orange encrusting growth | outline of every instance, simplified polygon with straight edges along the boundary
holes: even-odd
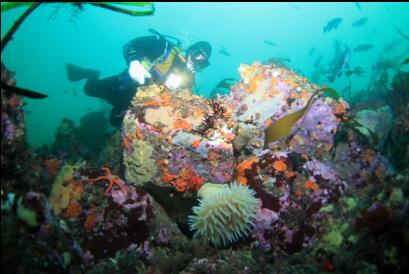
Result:
[[[144,107],[149,107],[162,106],[166,106],[169,104],[166,102],[153,100],[149,100],[142,103],[143,108]]]
[[[89,232],[93,229],[94,229],[98,215],[96,211],[94,210],[87,215],[87,216],[86,220],[84,224],[84,227],[87,232]]]
[[[199,148],[199,146],[201,142],[200,140],[193,140],[191,144],[192,148],[196,149],[198,146]]]
[[[245,175],[245,171],[248,169],[250,169],[253,163],[257,162],[258,158],[254,156],[245,160],[239,164],[237,166],[237,179],[242,185],[246,186],[247,184],[247,179]]]
[[[66,213],[67,217],[71,218],[73,217],[77,217],[81,214],[82,210],[82,208],[80,204],[75,200],[72,200],[69,204],[67,208]]]
[[[166,165],[164,161],[159,161],[159,166],[163,174],[162,179],[164,183],[170,184],[176,188],[178,192],[191,191],[197,191],[204,183],[204,179],[197,175],[191,167],[187,167],[182,170],[177,174],[173,174],[167,169],[165,165]]]
[[[285,171],[284,174],[285,175],[287,179],[291,179],[295,177],[296,177],[296,173],[292,171]]]
[[[256,91],[257,87],[257,82],[264,80],[264,79],[263,75],[259,74],[261,75],[258,75],[250,79],[249,84],[247,91],[248,93],[252,93]]]
[[[221,130],[220,133],[224,139],[228,142],[232,142],[235,139],[236,135],[232,133],[225,131]]]
[[[139,139],[143,140],[144,138],[143,133],[142,135],[142,131],[140,127],[136,127],[135,132],[135,136]]]
[[[277,171],[286,171],[287,169],[287,165],[283,162],[285,161],[280,160],[276,160],[273,164],[273,168]]]
[[[297,88],[298,86],[298,84],[294,82],[294,81],[290,79],[287,79],[282,81],[292,88]]]
[[[47,159],[43,161],[46,167],[52,178],[53,179],[55,178],[57,174],[61,167],[61,161],[56,159]]]
[[[346,113],[348,109],[347,105],[344,102],[340,102],[336,104],[335,105],[333,108],[333,112],[335,116],[341,116]]]
[[[307,189],[315,190],[319,189],[319,186],[315,183],[309,179],[308,179],[304,185],[304,188]]]
[[[173,129],[178,130],[180,129],[185,130],[190,130],[192,129],[192,125],[185,120],[183,119],[179,119],[175,120],[173,125]]]
[[[122,138],[123,147],[128,151],[131,149],[132,143],[135,138],[135,136],[130,133],[127,134],[127,135]]]
[[[220,156],[217,152],[211,151],[208,153],[208,159],[211,161],[216,160],[220,158]]]
[[[143,107],[148,107],[163,106],[167,106],[170,104],[170,100],[171,98],[169,94],[165,92],[164,93],[163,92],[159,98],[159,100],[151,99],[144,102],[142,104]]]

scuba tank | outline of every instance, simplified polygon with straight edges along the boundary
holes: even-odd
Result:
[[[180,49],[181,44],[182,44],[181,40],[175,37],[161,34],[157,31],[151,28],[150,27],[149,32],[158,37],[167,40],[174,40],[168,42],[175,45],[168,49],[168,45],[163,55],[156,60],[150,64],[149,71],[153,68],[155,72],[163,81],[165,77],[169,75],[171,69],[176,59],[178,59],[185,63],[186,59],[182,53]]]
[[[170,39],[175,41],[176,47],[180,48],[182,44],[181,40],[173,36],[165,35],[161,34],[157,31],[151,28],[149,28],[148,31],[153,34],[157,36]]]
[[[164,68],[159,69],[163,75],[163,70],[167,71],[169,67],[169,63],[173,62],[175,55],[179,55],[180,51],[180,47],[182,43],[181,40],[173,36],[165,35],[162,34],[155,30],[156,29],[149,28],[148,31],[154,35],[157,36],[157,40],[161,38],[167,41],[170,40],[175,40],[173,41],[168,41],[175,45],[176,46],[173,46],[171,50],[168,50],[168,44],[166,47],[164,54],[154,61],[150,61],[145,58],[141,60],[141,63],[147,71],[149,71],[154,67],[160,64],[164,65]],[[169,54],[170,55],[172,55],[171,60],[168,60]],[[168,64],[163,64],[166,60]]]

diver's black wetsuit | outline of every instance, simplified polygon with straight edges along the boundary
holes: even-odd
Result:
[[[139,84],[130,78],[127,68],[118,75],[111,76],[100,80],[96,76],[88,79],[85,85],[84,90],[87,95],[103,99],[113,106],[110,116],[110,121],[111,125],[116,127],[120,126],[125,112],[129,106],[129,104],[133,97]],[[154,36],[140,37],[130,41],[123,46],[123,55],[128,66],[132,61],[137,60],[141,62],[144,59],[152,64],[161,63],[169,54],[175,45],[161,36]],[[144,85],[148,85],[153,82],[163,82],[171,71],[178,69],[187,72],[186,62],[177,56],[172,63],[171,68],[164,76],[156,71],[154,65],[150,71],[152,78],[147,78]],[[193,75],[192,80],[189,85],[193,85]]]

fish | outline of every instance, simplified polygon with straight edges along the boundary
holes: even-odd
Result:
[[[375,64],[371,66],[373,72],[374,71],[382,71],[391,69],[397,67],[397,61],[392,58],[379,58],[376,64]]]
[[[368,19],[369,18],[363,17],[357,20],[352,23],[352,27],[357,27],[364,26],[366,23]]]
[[[223,55],[228,56],[230,56],[230,54],[225,47],[221,46],[220,47],[218,52]]]
[[[362,44],[360,45],[359,45],[352,50],[355,52],[362,52],[367,51],[373,48],[374,46],[371,44]]]
[[[405,39],[396,39],[398,40],[394,40],[388,43],[384,48],[381,54],[386,54],[390,53],[390,51],[395,49],[398,46],[402,44],[402,41],[403,43]]]
[[[361,76],[364,72],[364,70],[360,67],[356,67],[355,69],[351,70],[347,70],[345,73],[346,76],[348,77],[354,74],[358,76]]]
[[[221,95],[223,94],[228,94],[226,93],[230,92],[230,87],[236,83],[237,81],[236,79],[232,78],[223,78],[212,90],[210,96],[210,98],[214,98],[215,97],[219,94]]]
[[[357,7],[358,10],[362,10],[362,6],[361,6],[360,2],[354,2],[356,7]]]
[[[264,40],[264,43],[271,46],[275,46],[277,45],[273,42],[269,40]]]
[[[43,99],[48,97],[48,95],[44,94],[34,91],[18,87],[9,85],[6,83],[2,81],[1,84],[1,88],[12,93],[14,93],[21,96],[27,97],[33,99]]]
[[[338,17],[335,18],[328,22],[324,28],[323,29],[324,33],[328,32],[334,29],[336,30],[343,20],[342,18]]]
[[[349,68],[349,61],[351,56],[351,52],[350,48],[346,46],[345,50],[342,53],[334,64],[331,70],[332,72],[333,73],[326,78],[331,82],[333,82],[334,81],[336,77],[340,77],[344,71],[344,70]]]
[[[409,57],[405,59],[402,63],[404,65],[405,65],[409,64]]]

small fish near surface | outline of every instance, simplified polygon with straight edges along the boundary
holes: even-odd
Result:
[[[352,27],[360,27],[365,25],[368,19],[366,17],[362,17],[364,18],[361,18],[352,23]]]
[[[364,52],[369,50],[373,48],[374,46],[371,44],[362,44],[360,45],[359,45],[352,50],[355,52]]]
[[[230,87],[236,83],[237,81],[236,79],[232,78],[223,78],[212,90],[210,96],[210,98],[214,98],[218,95],[228,94],[230,91]]]
[[[352,75],[354,75],[361,76],[364,72],[364,71],[361,67],[357,67],[352,70],[347,70],[345,73],[346,76],[348,77]]]
[[[358,2],[354,2],[356,7],[357,7],[358,10],[362,10],[362,7],[360,3]]]
[[[230,54],[225,47],[221,46],[220,47],[218,51],[219,53],[225,56],[230,56]]]
[[[277,45],[273,42],[269,40],[264,40],[264,43],[271,46],[275,46]]]
[[[338,17],[336,18],[335,18],[328,22],[324,28],[323,29],[324,33],[328,32],[334,29],[336,30],[343,20],[342,18]]]
[[[47,95],[26,89],[14,86],[8,85],[7,83],[3,82],[1,82],[1,88],[6,90],[8,92],[14,93],[21,96],[27,97],[33,99],[43,99],[49,96]]]

